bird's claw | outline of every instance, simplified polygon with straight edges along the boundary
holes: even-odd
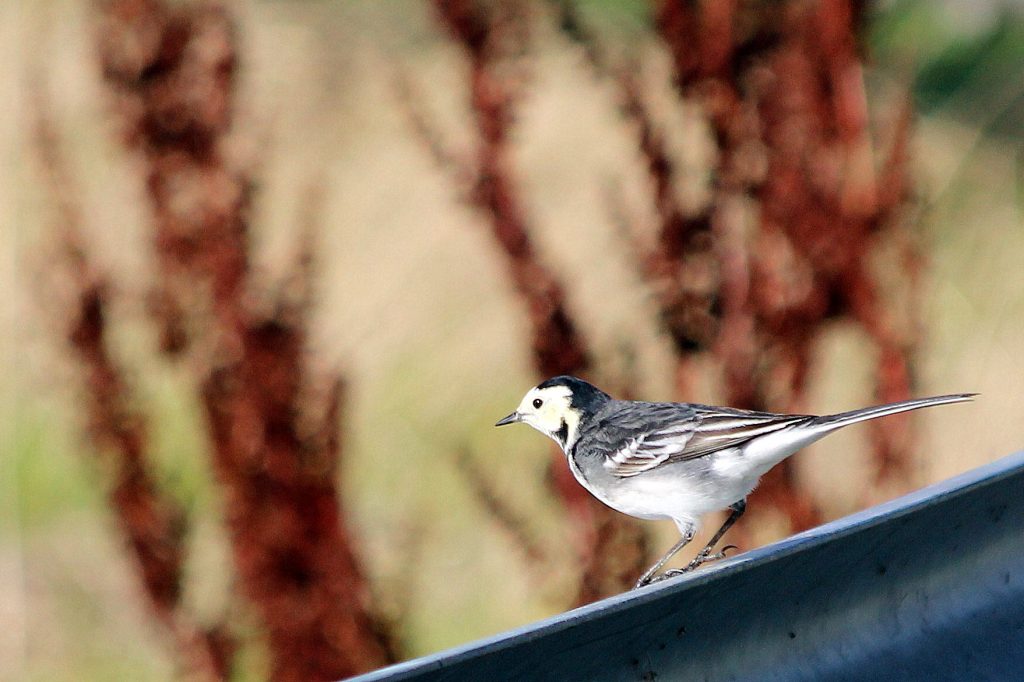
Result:
[[[712,554],[707,550],[703,550],[684,568],[666,570],[661,574],[652,576],[646,579],[638,580],[633,589],[637,589],[646,585],[655,583],[691,572],[704,564],[727,558],[729,551],[738,550],[738,547],[730,544],[724,547],[716,553]]]
[[[734,550],[739,550],[738,546],[729,544],[725,546],[718,552],[710,557],[709,560],[718,560],[723,559],[728,557],[728,552]]]
[[[688,565],[685,569],[680,569],[685,572],[694,570],[704,564],[715,561],[721,560],[727,557],[730,550],[736,550],[739,548],[734,545],[727,545],[713,555],[707,551],[703,551],[696,556]]]
[[[647,578],[646,579],[642,578],[634,585],[633,589],[637,589],[644,586],[660,582],[666,579],[678,576],[686,572],[686,569],[669,569],[660,574],[654,575]]]

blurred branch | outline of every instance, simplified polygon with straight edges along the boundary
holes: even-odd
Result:
[[[715,176],[711,219],[722,269],[722,325],[715,351],[724,364],[730,402],[743,407],[769,410],[784,395],[791,408],[802,401],[814,340],[827,321],[840,316],[854,319],[870,334],[882,353],[876,388],[884,401],[905,398],[910,392],[909,335],[896,340],[868,266],[876,236],[883,228],[894,226],[908,201],[905,139],[909,110],[902,116],[892,155],[878,168],[874,166],[858,38],[862,4],[838,0],[818,3],[780,2],[707,3],[687,6],[665,0],[659,5],[658,27],[674,58],[679,95],[700,102],[707,112],[721,153]],[[792,469],[785,464],[767,475],[753,497],[773,502],[789,516],[791,527],[797,530],[820,520],[809,495],[796,488]],[[877,425],[875,455],[882,476],[907,471],[910,439],[896,430],[906,420]],[[741,225],[743,206],[756,206],[757,212],[749,228]],[[911,273],[900,284],[913,290],[917,281]]]
[[[197,681],[227,679],[232,663],[235,644],[224,621],[204,629],[183,607],[182,590],[187,515],[180,505],[157,486],[150,457],[146,417],[134,409],[131,390],[109,347],[108,325],[109,301],[107,279],[91,261],[84,242],[80,204],[45,105],[38,91],[33,101],[34,143],[46,187],[57,209],[58,268],[70,295],[66,338],[85,377],[84,390],[90,437],[94,448],[114,477],[106,497],[129,549],[151,611],[173,637],[183,672]]]
[[[540,260],[534,247],[510,162],[509,136],[514,119],[515,105],[524,93],[524,79],[517,61],[526,51],[528,43],[526,5],[508,0],[482,4],[469,0],[434,0],[433,4],[438,21],[464,53],[469,63],[470,99],[475,129],[475,151],[467,201],[487,216],[515,290],[526,306],[531,328],[533,358],[538,374],[544,377],[566,374],[584,374],[591,365],[589,348],[568,311],[564,289],[557,275]],[[637,552],[644,553],[643,537],[636,522],[598,503],[573,478],[561,453],[554,453],[549,471],[550,485],[574,519],[579,533],[577,544],[586,567],[577,604],[595,599],[594,584],[610,590],[599,596],[622,591],[636,576],[624,578],[613,565],[606,541],[627,534],[638,542]],[[436,160],[443,162],[452,157],[432,142],[440,137],[413,120]],[[406,109],[415,110],[410,89],[406,89]]]
[[[833,0],[802,11],[792,9],[775,59],[774,80],[763,84],[765,95],[759,104],[771,159],[761,193],[764,223],[783,227],[796,253],[810,268],[814,295],[794,296],[788,291],[789,309],[775,323],[774,337],[783,337],[783,324],[800,331],[819,326],[829,317],[841,315],[855,320],[873,340],[880,353],[875,382],[878,400],[891,401],[908,398],[912,387],[911,355],[918,332],[917,323],[897,324],[897,318],[916,319],[915,310],[897,316],[882,304],[882,285],[871,269],[871,258],[884,237],[907,231],[904,216],[913,199],[910,186],[907,148],[911,117],[908,99],[899,104],[890,152],[879,165],[874,161],[876,142],[870,129],[858,35],[862,9],[859,3]],[[908,418],[900,417],[873,425],[876,477],[904,487],[909,480],[913,439]],[[912,298],[919,285],[920,258],[913,240],[902,240],[904,267],[890,286],[904,288]],[[810,133],[802,145],[794,143],[791,131],[798,117]],[[803,107],[794,105],[795,93],[802,93]],[[829,159],[838,160],[838,166],[829,167]]]
[[[469,450],[460,450],[457,454],[455,460],[456,465],[475,497],[491,518],[507,535],[532,563],[540,563],[546,560],[546,553],[534,538],[525,521],[498,493],[484,471],[475,461]]]
[[[704,206],[685,210],[676,194],[676,165],[644,99],[636,66],[610,67],[597,36],[583,24],[573,0],[550,0],[558,11],[560,29],[572,40],[583,45],[588,62],[597,74],[613,78],[623,115],[636,132],[638,146],[654,188],[654,203],[659,235],[653,247],[643,248],[635,237],[631,239],[641,264],[640,271],[652,290],[662,323],[673,344],[677,360],[676,393],[686,399],[692,391],[695,354],[711,350],[721,358],[729,404],[754,409],[767,409],[765,386],[758,386],[758,376],[765,371],[767,340],[759,340],[757,317],[750,298],[751,263],[746,238],[748,220],[744,214],[752,187],[760,180],[756,163],[751,165],[748,151],[758,131],[749,106],[743,103],[736,73],[745,66],[746,54],[756,52],[772,42],[768,36],[756,33],[768,21],[753,24],[755,33],[738,45],[733,25],[738,16],[761,11],[758,3],[684,3],[667,0],[656,3],[656,25],[674,60],[676,86],[682,98],[703,104],[720,156],[711,181],[712,199]],[[810,503],[796,489],[786,462],[766,477],[767,494],[784,509],[794,528],[808,527],[820,520]],[[635,233],[621,203],[613,199],[615,216],[624,232]],[[810,357],[789,359],[804,374]]]
[[[323,176],[309,181],[304,190],[299,209],[297,246],[291,263],[285,274],[280,290],[273,297],[276,308],[274,316],[280,319],[288,320],[291,325],[305,327],[309,325],[309,314],[313,305],[318,262],[316,256],[324,230],[324,216],[327,190]]]
[[[608,510],[608,513],[598,515],[594,530],[593,551],[584,555],[580,586],[574,601],[575,605],[584,605],[610,595],[622,593],[627,586],[631,586],[649,565],[650,543],[643,527],[625,515]]]
[[[395,659],[393,640],[370,602],[365,576],[357,559],[337,488],[341,452],[340,415],[344,384],[339,376],[315,376],[305,355],[313,245],[323,188],[312,187],[297,260],[281,296],[260,307],[248,250],[253,183],[250,175],[232,168],[220,146],[233,121],[234,85],[238,60],[236,32],[229,14],[217,4],[165,3],[160,0],[107,0],[99,4],[102,27],[98,37],[104,76],[113,93],[127,144],[144,157],[148,178],[147,187],[155,218],[155,245],[160,265],[158,299],[164,303],[153,311],[165,330],[182,329],[181,343],[163,345],[163,351],[174,355],[194,346],[202,361],[193,363],[211,440],[213,467],[224,493],[226,521],[243,592],[256,606],[268,635],[273,680],[335,679],[372,669]],[[303,429],[303,418],[315,410],[302,389],[320,381],[330,385],[320,419],[311,434]]]
[[[873,166],[858,36],[863,18],[863,3],[835,0],[819,3],[743,1],[686,3],[667,0],[656,1],[656,27],[672,58],[679,97],[699,104],[706,114],[719,155],[711,179],[711,200],[704,206],[684,209],[675,194],[675,165],[645,104],[634,68],[611,68],[597,36],[582,23],[572,0],[552,0],[563,33],[583,46],[589,63],[598,74],[613,77],[625,118],[632,123],[653,185],[659,237],[655,248],[640,251],[639,259],[680,363],[678,388],[687,390],[687,358],[710,347],[721,362],[729,404],[752,409],[792,408],[802,402],[816,333],[838,314],[853,318],[873,337],[881,353],[876,386],[881,400],[904,399],[910,391],[910,334],[893,329],[868,268],[873,235],[893,224],[909,200],[905,142],[910,110],[901,111],[891,155],[877,169]],[[785,462],[767,475],[755,496],[783,510],[795,530],[821,521],[811,497],[797,487],[791,465]],[[906,479],[911,441],[905,419],[876,425],[874,451],[879,479]],[[619,205],[615,213],[625,232],[633,221]],[[904,242],[904,260],[918,264],[911,242]],[[910,268],[903,284],[915,291],[917,269]]]
[[[588,64],[597,75],[610,78],[615,86],[621,112],[635,130],[638,146],[654,189],[654,205],[658,223],[658,239],[648,247],[641,244],[629,226],[635,221],[626,218],[621,203],[615,208],[616,218],[633,245],[640,263],[640,272],[652,290],[662,324],[672,342],[677,357],[676,380],[677,395],[686,396],[692,392],[692,356],[709,348],[715,337],[717,326],[718,267],[710,236],[711,223],[705,214],[688,215],[676,194],[677,168],[669,153],[664,136],[651,114],[645,101],[637,63],[613,65],[599,38],[581,18],[575,0],[548,0],[555,9],[558,26],[565,36],[582,47]]]
[[[510,47],[507,43],[525,37],[525,19],[511,9],[516,3],[497,3],[500,9],[486,10],[476,3],[459,0],[435,0],[435,8],[442,23],[465,51],[470,61],[470,97],[478,136],[470,202],[489,216],[493,233],[503,253],[515,289],[526,304],[531,322],[535,365],[543,376],[584,372],[590,365],[589,353],[567,309],[564,290],[555,274],[539,260],[529,234],[524,208],[518,194],[509,159],[509,134],[513,118],[513,106],[520,95],[517,83],[508,81],[502,69],[506,52],[523,49]]]
[[[470,160],[450,149],[448,144],[444,141],[441,130],[428,111],[421,92],[414,84],[410,75],[406,69],[397,68],[394,78],[394,85],[398,103],[410,124],[410,128],[422,145],[430,154],[433,161],[441,170],[449,173],[454,184],[467,202],[472,202],[472,195],[478,173]]]
[[[606,75],[609,61],[604,46],[595,34],[581,17],[575,0],[547,0],[547,4],[551,7],[555,15],[554,20],[560,32],[572,42],[580,46],[583,51],[585,59],[590,68],[599,76]]]
[[[758,400],[752,383],[756,367],[754,329],[749,303],[749,261],[746,255],[744,201],[751,185],[757,181],[757,169],[743,162],[738,152],[757,132],[742,102],[736,77],[743,64],[732,64],[740,59],[733,27],[741,2],[681,3],[666,0],[656,3],[656,29],[673,58],[676,88],[681,98],[700,103],[707,116],[718,151],[718,162],[712,173],[710,201],[697,213],[681,220],[663,222],[660,237],[665,252],[680,271],[693,270],[706,273],[701,306],[705,313],[695,326],[706,329],[718,317],[717,324],[709,330],[712,336],[703,338],[690,351],[709,346],[722,360],[725,373],[724,380],[730,404],[754,409]],[[704,262],[688,266],[682,259],[693,258],[694,244],[707,256]],[[672,191],[672,182],[659,181],[659,203],[664,201],[661,195]],[[680,301],[682,311],[693,307],[690,301]],[[744,7],[758,6],[752,1]]]

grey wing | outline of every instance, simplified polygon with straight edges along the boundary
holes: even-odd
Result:
[[[631,477],[654,469],[662,465],[689,460],[741,445],[757,437],[778,431],[814,419],[805,415],[786,415],[700,406],[694,405],[676,420],[651,424],[650,428],[631,436],[620,446],[606,455],[603,464],[606,470],[618,477]]]
[[[696,422],[691,421],[679,423],[667,428],[644,432],[630,438],[617,449],[607,454],[603,463],[604,467],[614,475],[620,477],[630,477],[650,470],[685,452],[687,445],[694,437]]]

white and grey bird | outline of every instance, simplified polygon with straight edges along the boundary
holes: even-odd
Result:
[[[625,514],[644,519],[672,519],[683,537],[637,581],[636,587],[682,573],[724,556],[724,551],[713,553],[714,547],[745,510],[745,500],[768,470],[804,447],[841,428],[862,421],[921,408],[970,400],[974,394],[955,394],[904,401],[825,416],[778,414],[686,403],[619,401],[580,378],[558,375],[529,390],[516,410],[496,423],[497,427],[522,421],[558,442],[576,479],[601,502]],[[723,525],[686,568],[671,570],[655,578],[657,571],[693,538],[703,515],[727,508],[732,511]]]

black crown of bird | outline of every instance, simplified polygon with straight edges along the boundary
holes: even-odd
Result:
[[[671,519],[680,531],[681,539],[642,575],[635,588],[691,571],[705,563],[723,558],[732,545],[715,551],[717,544],[746,509],[746,498],[767,471],[802,448],[845,426],[872,419],[926,407],[969,401],[976,393],[964,393],[913,399],[823,416],[770,413],[687,403],[618,400],[584,380],[570,375],[549,378],[528,391],[515,411],[497,422],[497,426],[523,422],[553,439],[562,448],[574,477],[594,496],[617,511],[643,519]],[[683,568],[657,573],[674,555],[692,540],[704,515],[728,508],[731,513],[703,549]]]

